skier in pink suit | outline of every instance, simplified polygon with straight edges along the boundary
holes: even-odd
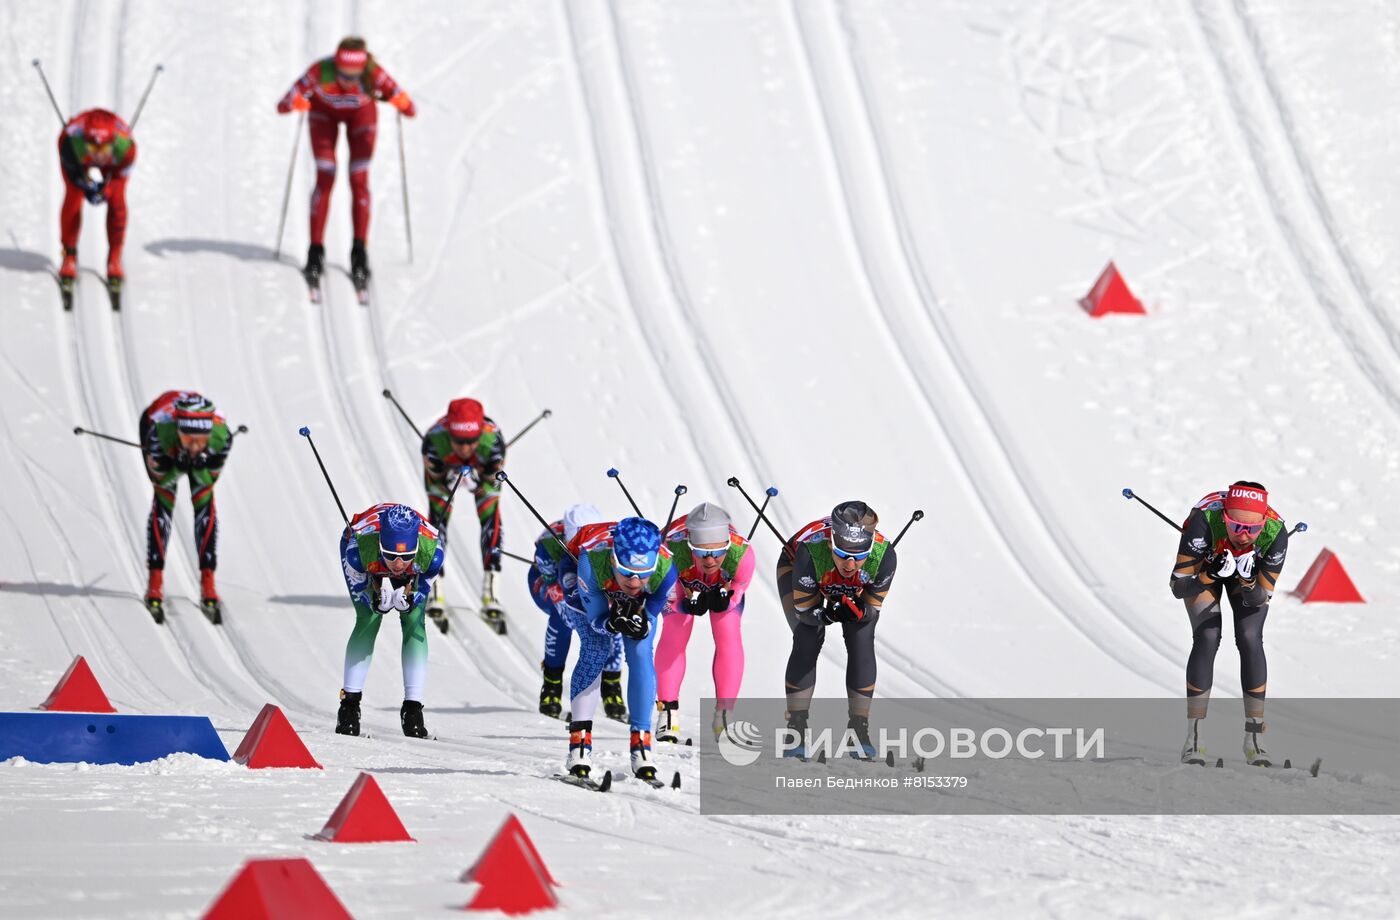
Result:
[[[686,650],[696,618],[711,613],[710,621],[715,647],[713,666],[716,704],[712,727],[717,736],[724,731],[742,682],[745,658],[740,627],[746,592],[753,576],[755,555],[747,540],[732,526],[728,513],[707,501],[674,522],[665,537],[678,577],[663,614],[663,624],[654,659],[657,677],[658,709],[655,740],[679,743],[679,692],[686,669]]]

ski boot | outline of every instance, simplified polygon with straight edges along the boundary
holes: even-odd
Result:
[[[201,569],[201,607],[207,618],[215,625],[220,625],[222,617],[222,611],[221,602],[215,587],[215,574],[213,569]]]
[[[1206,749],[1200,744],[1199,733],[1199,723],[1202,719],[1194,718],[1188,718],[1188,730],[1181,756],[1181,763],[1202,766],[1206,766]]]
[[[655,741],[680,744],[678,701],[665,701],[658,700],[656,706],[658,714],[656,722]]]
[[[720,708],[715,708],[712,720],[712,730],[716,739],[724,735],[728,732],[728,711]]]
[[[868,716],[860,716],[851,714],[848,721],[847,730],[854,732],[863,753],[849,752],[849,756],[855,759],[866,760],[874,760],[878,756],[870,736]]]
[[[650,781],[656,779],[656,769],[651,756],[652,736],[650,732],[644,732],[633,730],[630,736],[630,746],[631,768],[634,775],[640,779]]]
[[[120,310],[122,288],[124,280],[124,273],[122,267],[120,250],[114,250],[109,253],[106,282],[109,294],[110,303],[113,310]]]
[[[497,571],[488,568],[483,574],[481,604],[481,618],[496,631],[498,635],[505,635],[507,629],[503,611],[494,593],[494,585]]]
[[[360,732],[360,706],[362,695],[361,691],[351,692],[342,689],[337,717],[336,734],[359,736]]]
[[[559,718],[562,713],[562,683],[564,668],[542,665],[542,671],[543,679],[539,697],[539,712],[551,718]]]
[[[405,736],[417,738],[425,738],[429,736],[424,723],[423,714],[423,705],[420,701],[405,700],[401,707],[401,725]]]
[[[64,311],[70,311],[72,307],[72,301],[77,272],[77,249],[64,247],[58,277]]]
[[[318,243],[314,243],[309,246],[306,264],[302,272],[304,278],[309,288],[314,292],[319,292],[322,277],[324,273],[324,246]]]
[[[603,671],[601,677],[601,695],[606,717],[613,720],[623,722],[627,721],[628,715],[621,684],[621,671]]]
[[[1263,748],[1259,737],[1265,730],[1265,723],[1260,719],[1246,717],[1243,751],[1246,761],[1250,766],[1272,767],[1272,759]]]
[[[587,778],[592,770],[591,751],[592,747],[591,738],[592,720],[569,722],[570,739],[569,750],[566,762],[566,771],[573,776]]]
[[[437,583],[435,583],[433,594],[428,603],[426,610],[427,616],[439,629],[441,633],[447,634],[449,630],[449,622],[447,618],[446,606]]]
[[[356,239],[353,243],[350,256],[351,266],[351,279],[357,295],[363,304],[367,298],[367,287],[371,273],[368,266],[366,249],[364,240]]]
[[[148,611],[156,623],[160,624],[164,622],[163,591],[163,569],[149,569],[148,574],[148,586],[144,598],[144,603]]]
[[[807,759],[806,746],[806,738],[808,730],[808,711],[789,711],[787,726],[789,738],[784,740],[783,758],[795,758],[803,760]]]

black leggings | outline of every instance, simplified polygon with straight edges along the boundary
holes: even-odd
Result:
[[[789,711],[808,711],[815,688],[817,660],[824,643],[826,627],[822,625],[808,625],[798,621],[793,601],[792,566],[785,556],[780,558],[777,570],[777,582],[784,613],[793,635],[793,643],[785,675]],[[878,612],[857,622],[840,624],[847,652],[846,683],[850,711],[854,715],[868,715],[877,675],[874,639],[878,616]]]
[[[1268,611],[1268,604],[1258,607],[1247,607],[1239,603],[1238,592],[1231,584],[1227,594],[1232,612],[1235,640],[1240,656],[1240,678],[1248,712],[1256,706],[1261,713],[1267,685],[1267,665],[1263,642],[1263,629]],[[1187,697],[1208,697],[1213,684],[1214,659],[1221,641],[1223,621],[1219,588],[1185,602],[1192,627],[1193,641],[1186,672]]]

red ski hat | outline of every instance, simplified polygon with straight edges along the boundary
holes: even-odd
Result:
[[[343,48],[337,50],[334,58],[335,66],[342,71],[362,70],[367,64],[369,55],[365,49],[355,49]]]
[[[1262,513],[1267,513],[1268,505],[1268,493],[1263,487],[1249,483],[1237,482],[1228,488],[1224,502],[1224,511],[1252,511]]]
[[[464,398],[453,400],[449,405],[446,419],[448,429],[452,437],[459,440],[480,438],[484,427],[484,411],[480,402],[474,399]]]

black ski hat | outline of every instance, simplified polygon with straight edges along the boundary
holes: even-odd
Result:
[[[869,550],[873,544],[878,517],[875,511],[862,501],[853,500],[843,502],[834,507],[831,513],[832,538],[835,545],[844,552],[860,553]]]

